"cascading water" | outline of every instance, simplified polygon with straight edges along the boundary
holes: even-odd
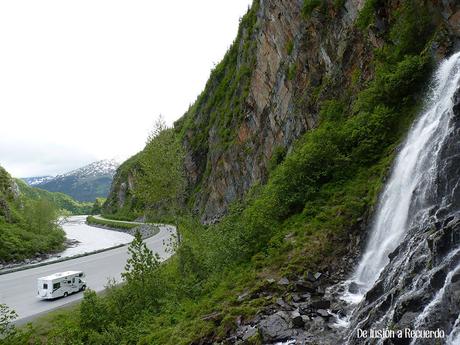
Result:
[[[389,260],[388,256],[399,244],[403,238],[406,231],[415,222],[425,221],[427,207],[430,207],[427,195],[431,189],[436,171],[437,158],[442,144],[449,130],[449,120],[452,107],[452,96],[457,89],[460,76],[459,66],[460,52],[441,65],[435,77],[435,86],[431,93],[429,104],[426,110],[411,129],[405,142],[397,158],[390,178],[381,196],[369,240],[362,259],[356,271],[354,279],[361,285],[364,292],[370,289]]]
[[[425,109],[413,125],[395,161],[391,175],[380,198],[365,251],[352,279],[359,290],[349,301],[361,301],[351,316],[348,340],[349,344],[375,344],[375,339],[357,339],[356,329],[377,328],[411,328],[423,329],[442,328],[446,335],[442,343],[460,344],[460,149],[460,52],[441,63],[435,75]],[[410,338],[400,344],[432,344],[434,339]],[[377,343],[384,344],[384,339],[378,339]],[[452,302],[458,304],[453,307]]]

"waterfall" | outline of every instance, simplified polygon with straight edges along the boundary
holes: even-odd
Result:
[[[425,105],[409,131],[397,155],[387,182],[379,198],[363,255],[348,285],[348,291],[341,296],[348,304],[349,312],[346,318],[347,333],[342,342],[351,345],[364,344],[385,344],[384,339],[359,339],[357,329],[391,329],[442,330],[444,335],[441,343],[460,345],[460,255],[460,52],[441,62],[434,75]],[[431,344],[432,340],[409,338],[401,344],[420,345]]]
[[[436,176],[439,153],[443,142],[449,132],[449,122],[452,112],[453,103],[452,98],[459,85],[460,75],[460,52],[441,63],[435,75],[424,110],[411,128],[397,156],[389,179],[380,197],[371,229],[369,238],[362,258],[354,274],[353,279],[360,288],[361,297],[374,285],[383,269],[390,261],[388,256],[396,249],[403,239],[408,229],[416,224],[427,220],[430,203],[430,193]]]

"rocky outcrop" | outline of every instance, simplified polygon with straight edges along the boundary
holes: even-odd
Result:
[[[372,78],[372,61],[374,49],[382,46],[388,23],[387,12],[381,11],[375,25],[365,32],[358,30],[354,24],[364,1],[356,0],[346,0],[341,8],[331,2],[324,8],[314,10],[307,20],[301,15],[303,0],[289,1],[261,0],[252,5],[257,7],[257,22],[252,37],[242,37],[236,43],[241,49],[249,40],[255,43],[255,62],[253,66],[247,96],[244,100],[243,114],[234,114],[230,125],[235,135],[227,146],[219,128],[223,124],[216,119],[202,134],[203,128],[199,126],[185,126],[186,169],[192,190],[199,190],[192,196],[194,212],[205,222],[213,222],[225,213],[230,203],[241,198],[254,184],[266,182],[271,162],[279,152],[288,153],[297,138],[317,125],[319,120],[319,105],[323,99],[340,98],[342,91],[351,85],[358,90],[362,82]],[[445,1],[442,5],[433,3],[433,20],[443,22],[446,29],[445,40],[433,47],[433,53],[441,57],[449,52],[456,43],[450,40],[458,30],[458,9],[453,1]],[[193,107],[184,117],[193,117],[190,122],[197,124],[207,121],[212,108],[201,109],[197,112]],[[206,135],[205,147],[194,147],[191,140],[199,135]],[[398,8],[399,1],[389,1],[389,7]],[[178,127],[185,127],[179,123]]]
[[[322,101],[341,98],[343,90],[356,90],[345,98],[351,104],[355,93],[373,76],[373,56],[375,49],[383,46],[388,37],[389,9],[397,9],[403,2],[396,0],[388,0],[377,13],[376,23],[363,30],[357,29],[355,23],[364,0],[328,1],[306,17],[302,13],[303,0],[286,1],[266,0],[257,0],[241,23],[238,36],[221,64],[213,71],[204,91],[195,103],[175,125],[185,149],[185,168],[189,186],[189,205],[205,224],[216,221],[225,214],[230,203],[241,199],[252,186],[266,181],[272,166],[282,160],[285,154],[291,150],[295,141],[307,131],[316,127],[319,120],[319,108]],[[432,44],[432,54],[437,59],[441,59],[459,47],[459,8],[455,0],[428,1],[432,23],[440,30]],[[107,212],[113,213],[131,203],[131,186],[135,183],[131,169],[135,170],[135,165],[125,165],[115,177],[106,207]]]
[[[339,95],[341,88],[350,83],[352,73],[358,71],[363,79],[368,77],[367,63],[372,55],[372,45],[365,41],[352,25],[361,1],[347,1],[344,8],[329,6],[326,14],[315,11],[309,20],[305,20],[301,13],[303,0],[287,1],[261,0],[258,5],[256,29],[251,38],[245,38],[255,42],[254,54],[256,58],[249,84],[249,91],[244,103],[242,121],[231,121],[234,138],[230,147],[222,147],[223,138],[219,135],[218,120],[207,132],[207,148],[194,149],[189,140],[199,134],[187,128],[184,144],[187,149],[186,168],[192,188],[200,185],[201,189],[194,197],[193,209],[206,222],[222,216],[230,203],[241,198],[250,187],[257,183],[263,183],[268,175],[268,166],[275,151],[289,151],[293,143],[302,133],[318,125],[318,103],[322,99]],[[199,123],[206,114],[189,112],[185,116],[194,116],[193,121]],[[233,114],[236,119],[240,114]]]
[[[117,170],[114,176],[110,191],[106,201],[103,206],[104,212],[111,214],[118,213],[123,210],[129,213],[136,207],[140,206],[134,195],[135,175],[140,168],[138,162],[140,154],[136,154],[122,164]]]

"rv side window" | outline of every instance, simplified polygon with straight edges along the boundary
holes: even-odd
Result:
[[[43,285],[43,289],[46,289],[44,290],[48,289],[48,284],[44,283]]]
[[[59,283],[54,283],[53,285],[53,289],[59,289],[60,287],[60,283],[58,282]]]

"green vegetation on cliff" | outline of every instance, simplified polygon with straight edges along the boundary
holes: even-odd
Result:
[[[140,200],[135,196],[129,182],[133,178],[132,174],[140,169],[140,158],[142,153],[141,152],[127,159],[118,169],[113,179],[111,190],[103,206],[102,211],[103,217],[116,220],[133,220],[140,215],[144,206]],[[119,203],[122,199],[122,204]]]
[[[374,205],[397,146],[417,112],[430,73],[431,59],[427,48],[435,30],[426,18],[424,5],[414,0],[406,3],[390,15],[390,30],[386,33],[384,46],[375,51],[373,79],[357,88],[341,91],[342,96],[322,103],[319,127],[305,134],[288,154],[281,152],[273,162],[267,184],[253,187],[243,201],[234,204],[219,224],[204,226],[192,217],[182,217],[179,226],[181,241],[177,246],[175,255],[166,263],[155,267],[140,284],[127,283],[119,287],[110,287],[103,298],[88,292],[78,314],[55,318],[53,329],[46,331],[49,344],[109,344],[118,343],[159,344],[181,344],[200,343],[204,337],[214,343],[224,340],[236,326],[238,320],[248,320],[272,300],[259,292],[269,290],[272,299],[280,291],[264,278],[292,277],[333,264],[334,258],[343,256],[346,252],[350,235],[356,233]],[[212,83],[220,74],[214,71],[205,91],[179,125],[180,135],[185,135],[191,114],[214,98],[220,88]],[[147,175],[138,175],[140,185],[154,189],[164,181],[144,179]],[[222,64],[230,70],[236,62],[229,58],[230,50]],[[202,147],[205,139],[196,137],[193,146]],[[223,133],[231,125],[221,115]],[[254,16],[253,9],[242,21],[242,26]],[[170,154],[174,167],[180,155]],[[204,136],[208,127],[204,121],[202,130]],[[411,41],[419,36],[415,49]],[[243,293],[252,297],[237,299]]]
[[[63,243],[65,238],[64,233],[58,223],[59,211],[54,203],[45,197],[41,198],[33,198],[28,195],[21,194],[21,189],[6,171],[0,166],[0,263],[23,259],[29,257],[39,254],[63,249]]]

